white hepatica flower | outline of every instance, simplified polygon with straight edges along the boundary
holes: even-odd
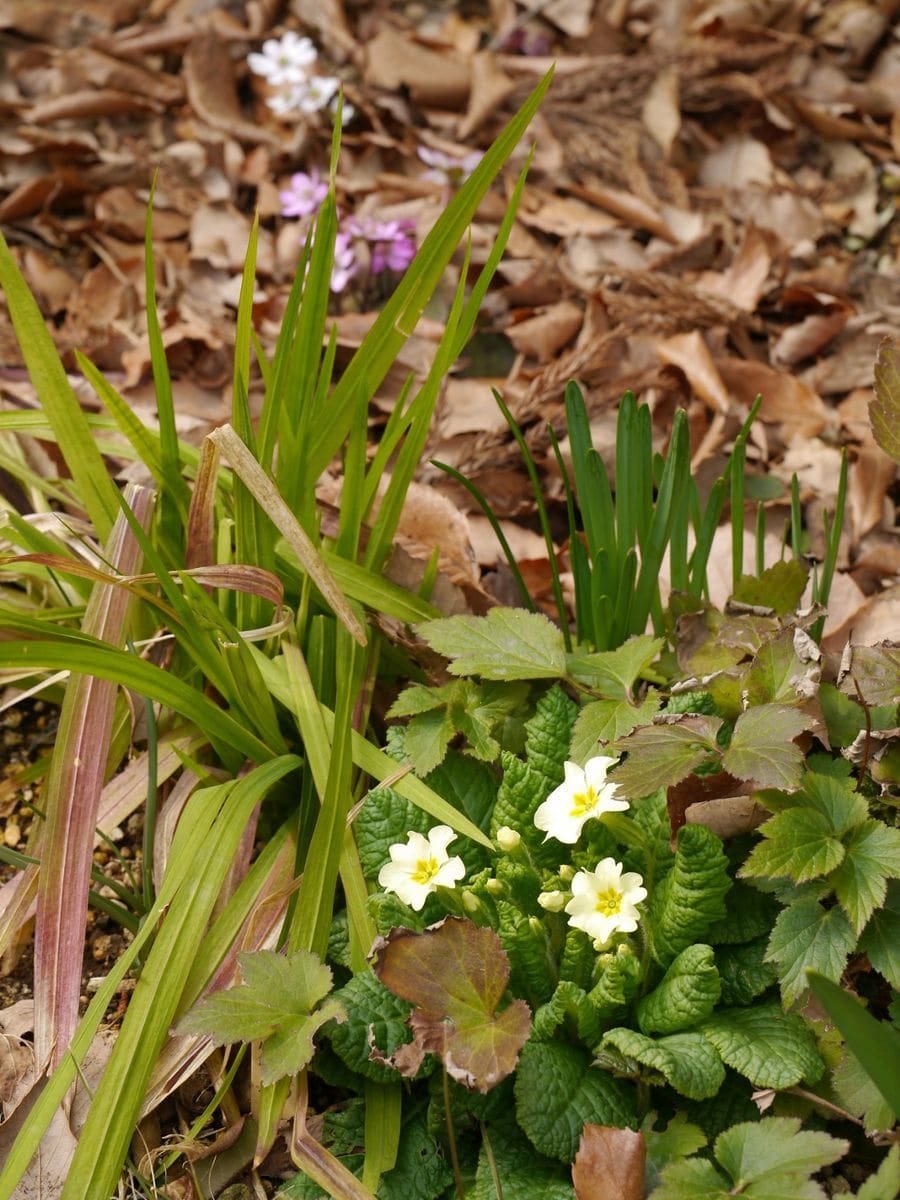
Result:
[[[623,811],[629,807],[628,801],[615,798],[617,783],[605,781],[608,769],[619,760],[597,755],[582,768],[571,762],[565,762],[565,779],[537,809],[534,815],[534,826],[546,832],[545,841],[552,837],[563,843],[572,844],[578,841],[585,823],[592,818],[597,818],[608,812]]]
[[[262,53],[252,53],[248,55],[248,65],[254,73],[266,78],[271,85],[276,86],[295,84],[302,82],[308,74],[307,69],[317,60],[317,52],[312,40],[289,30],[284,33],[280,39],[269,39],[263,42]]]
[[[381,868],[378,878],[379,885],[387,891],[392,892],[416,911],[421,910],[428,896],[440,886],[452,888],[465,874],[465,867],[461,857],[447,855],[447,846],[457,836],[449,826],[440,825],[431,829],[426,837],[417,832],[409,832],[407,844],[397,843],[389,847],[391,861]]]
[[[580,871],[575,874],[571,884],[572,898],[565,906],[570,925],[584,931],[593,939],[595,949],[602,950],[607,946],[615,932],[634,932],[641,916],[636,906],[647,897],[647,891],[642,885],[642,875],[632,872],[622,873],[623,865],[608,857],[600,861],[593,872]]]

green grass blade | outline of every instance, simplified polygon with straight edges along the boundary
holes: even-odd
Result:
[[[89,1196],[108,1196],[114,1194],[153,1066],[170,1026],[228,870],[254,808],[276,782],[303,764],[295,755],[277,757],[236,782],[207,790],[223,795],[223,803],[211,829],[202,871],[193,870],[173,897],[131,999],[125,1019],[85,1121],[62,1194],[62,1200],[77,1200]],[[196,802],[212,802],[213,798],[200,792],[193,797]]]
[[[329,463],[344,439],[360,388],[373,395],[414,328],[489,186],[525,132],[552,80],[552,70],[542,80],[485,154],[478,166],[447,206],[420,248],[412,265],[385,306],[330,396],[329,417],[313,435],[313,445],[308,466],[310,478],[317,478]]]
[[[574,489],[577,496],[590,560],[595,574],[599,553],[604,550],[611,568],[617,554],[615,516],[610,485],[603,463],[593,448],[587,412],[583,396],[577,384],[570,381],[565,388],[565,407],[574,479]],[[610,587],[614,586],[615,580],[610,580]]]
[[[577,529],[575,499],[572,486],[555,431],[548,424],[548,434],[563,485],[565,495],[568,526],[568,552],[573,575],[575,600],[575,638],[579,644],[588,638],[594,627],[589,607],[589,599],[591,592],[591,572],[583,537]],[[527,607],[534,607],[531,601]]]
[[[765,506],[760,500],[757,504],[755,535],[755,565],[757,578],[765,572]]]
[[[799,482],[797,474],[793,473],[791,479],[790,541],[793,556],[796,561],[800,561],[802,554],[803,533],[802,528],[802,513],[800,501]]]
[[[0,235],[0,285],[3,289],[21,352],[42,408],[53,430],[55,438],[73,479],[79,499],[87,512],[98,538],[106,541],[118,512],[117,491],[95,442],[86,416],[72,388],[37,303],[23,278],[4,238]]]
[[[731,467],[730,482],[732,567],[732,591],[736,590],[738,582],[743,574],[744,510],[744,483],[746,452],[746,441],[740,434],[736,440],[730,462]]]
[[[569,621],[561,585],[560,574],[547,510],[535,463],[521,430],[498,390],[492,389],[494,397],[517,443],[529,477],[536,504],[539,521],[547,550],[551,576],[551,584],[558,615],[559,624],[563,635],[566,651],[570,653],[572,648]]]
[[[536,607],[523,578],[516,559],[499,522],[486,498],[477,486],[454,467],[433,459],[429,462],[456,481],[472,496],[488,520],[495,535],[509,567],[517,588],[522,606],[531,611],[535,611]]]
[[[716,480],[712,487],[704,509],[699,528],[696,532],[696,543],[690,559],[689,590],[696,598],[708,592],[707,567],[714,537],[724,506],[727,482],[724,476]]]
[[[888,1021],[879,1021],[872,1017],[854,997],[830,980],[812,971],[806,971],[812,991],[834,1021],[850,1049],[893,1111],[896,1118],[900,1117],[900,1034]]]

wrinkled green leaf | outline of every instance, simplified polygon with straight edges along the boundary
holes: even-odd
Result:
[[[672,868],[655,890],[651,898],[648,920],[653,957],[665,967],[684,949],[703,938],[710,925],[724,916],[724,898],[731,885],[727,870],[727,860],[720,841],[709,829],[699,825],[687,825],[678,830],[676,854]]]
[[[411,1039],[407,1020],[412,1007],[393,994],[370,972],[366,971],[353,976],[347,984],[335,991],[334,996],[343,1006],[346,1016],[345,1023],[331,1025],[324,1031],[335,1052],[350,1069],[378,1082],[395,1081],[401,1077],[396,1069],[373,1060],[370,1055],[373,1048],[388,1058]],[[435,1059],[427,1060],[421,1074],[426,1074],[435,1066]]]
[[[824,1069],[813,1035],[801,1017],[784,1012],[778,1003],[745,1008],[722,1009],[700,1026],[699,1030],[716,1049],[726,1064],[747,1077],[756,1087],[782,1089],[793,1086],[803,1080],[812,1083],[820,1077]]]
[[[541,1153],[570,1163],[576,1154],[582,1129],[586,1122],[624,1127],[634,1123],[634,1106],[630,1089],[606,1072],[591,1066],[590,1055],[575,1046],[558,1042],[538,1042],[531,1040],[523,1048],[515,1082],[516,1112],[518,1122],[532,1143]]]
[[[716,963],[721,985],[721,1002],[727,1006],[743,1006],[749,1004],[777,981],[775,968],[766,961],[767,939],[763,937],[749,943],[716,947]]]
[[[431,648],[452,660],[449,669],[455,675],[478,675],[487,679],[500,680],[562,678],[566,676],[566,660],[563,637],[558,627],[542,614],[496,606],[485,616],[457,616],[426,622],[416,626],[416,631]]]
[[[672,1034],[688,1028],[709,1016],[719,999],[721,987],[711,946],[698,943],[685,948],[670,964],[663,979],[652,992],[640,1001],[637,1008],[638,1026],[644,1034]]]
[[[612,1046],[624,1056],[646,1066],[659,1073],[680,1094],[695,1100],[709,1099],[717,1093],[725,1078],[725,1071],[720,1057],[709,1041],[696,1032],[685,1032],[654,1039],[628,1028],[618,1028],[608,1031],[601,1044],[603,1050]]]

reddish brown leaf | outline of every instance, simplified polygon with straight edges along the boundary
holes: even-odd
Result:
[[[597,1125],[588,1123],[584,1126],[578,1151],[572,1169],[572,1177],[577,1200],[643,1200],[645,1193],[644,1179],[646,1155],[646,1144],[643,1134],[629,1130]]]

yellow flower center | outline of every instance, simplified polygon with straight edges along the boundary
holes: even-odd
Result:
[[[588,786],[584,792],[578,792],[573,795],[570,816],[577,818],[582,817],[591,812],[598,802],[598,794],[592,786]]]
[[[621,893],[614,888],[610,888],[605,891],[599,892],[597,894],[595,905],[595,910],[607,917],[617,915],[621,910],[621,904],[622,898]]]
[[[433,856],[426,859],[421,859],[416,862],[416,866],[410,877],[413,883],[423,885],[430,883],[440,869],[440,865],[435,857]]]

